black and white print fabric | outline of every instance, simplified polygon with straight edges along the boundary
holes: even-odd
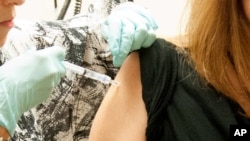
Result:
[[[77,65],[108,75],[114,79],[118,69],[112,66],[112,57],[106,42],[101,36],[99,26],[93,24],[93,22],[108,15],[113,7],[122,2],[126,2],[126,0],[96,0],[95,3],[89,4],[89,13],[78,15],[66,20],[56,21],[37,21],[17,20],[14,28],[11,32],[7,42],[4,47],[0,50],[0,63],[2,64],[12,58],[32,48],[41,49],[48,47],[59,46],[63,47],[66,51],[66,60]],[[49,99],[36,107],[24,113],[18,123],[15,133],[11,140],[16,141],[87,141],[93,118],[109,86],[98,81],[92,80],[76,73],[67,71],[66,76],[62,79],[60,83],[53,91]],[[95,9],[102,9],[101,11]]]

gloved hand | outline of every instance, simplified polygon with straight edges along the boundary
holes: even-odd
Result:
[[[142,7],[133,3],[129,2],[117,6],[105,20],[102,24],[101,29],[102,27],[102,33],[103,37],[107,40],[113,57],[113,63],[115,67],[120,67],[124,60],[130,52],[140,49],[142,47],[149,47],[155,41],[156,37],[155,31],[158,27],[157,23],[149,11]]]
[[[1,126],[7,129],[10,135],[13,135],[17,122],[23,113],[28,110],[39,104],[47,99],[51,93],[53,87],[59,84],[60,80],[65,74],[66,70],[62,62],[65,58],[65,54],[64,50],[60,47],[50,47],[42,50],[36,51],[29,51],[7,62],[0,67],[0,126]]]

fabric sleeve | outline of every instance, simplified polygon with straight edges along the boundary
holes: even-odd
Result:
[[[188,141],[195,140],[217,140],[229,140],[229,125],[239,124],[239,119],[235,118],[236,112],[230,106],[227,99],[210,85],[200,79],[198,73],[193,68],[192,64],[186,60],[186,55],[179,50],[172,44],[158,38],[150,48],[140,50],[140,62],[142,90],[142,95],[146,108],[148,116],[148,123],[146,133],[147,141],[163,141],[184,140]]]
[[[174,45],[162,39],[157,39],[154,43],[150,48],[142,49],[139,51],[140,57],[140,62],[141,76],[142,86],[143,90],[142,91],[143,99],[145,103],[148,116],[148,124],[146,133],[147,137],[147,141],[156,137],[161,134],[160,123],[163,117],[164,111],[171,97],[175,87],[175,83],[177,72],[177,53]]]

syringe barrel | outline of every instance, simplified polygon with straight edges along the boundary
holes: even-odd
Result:
[[[111,79],[112,81],[111,77],[108,76],[100,73],[98,73],[94,71],[87,69],[85,69],[85,71],[84,76],[95,80],[101,81],[103,83],[107,84],[111,83]]]
[[[80,74],[84,74],[85,72],[85,68],[78,66],[74,64],[70,63],[66,61],[63,61],[64,66],[65,64],[66,69],[74,72]]]
[[[84,75],[84,76],[95,80],[100,81],[103,83],[108,84],[112,82],[112,81],[111,77],[107,76],[107,75],[96,72],[89,69],[84,68],[68,62],[67,61],[63,61],[64,64],[67,69],[79,74]]]

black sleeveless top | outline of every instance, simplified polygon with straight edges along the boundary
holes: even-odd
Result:
[[[229,139],[230,125],[241,124],[249,124],[249,120],[239,115],[239,106],[217,92],[212,86],[204,85],[195,71],[192,67],[186,60],[184,51],[178,51],[174,45],[161,39],[157,39],[153,45],[149,48],[144,48],[139,51],[140,57],[141,76],[143,91],[143,97],[148,115],[148,124],[146,133],[147,141],[228,141]]]

